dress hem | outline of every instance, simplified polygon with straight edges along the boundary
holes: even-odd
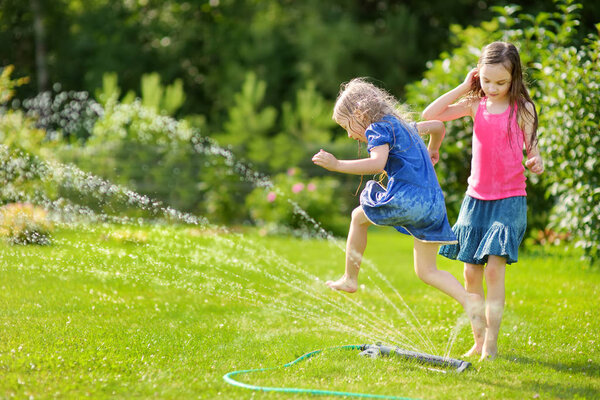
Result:
[[[410,236],[417,240],[421,242],[428,243],[437,243],[445,245],[449,245],[458,244],[458,240],[449,241],[441,240],[427,240],[418,238],[409,231],[405,226],[399,225],[398,225],[408,232]],[[364,214],[368,221],[372,224],[376,226],[392,226],[390,225],[381,225],[374,222],[370,219],[369,218],[365,212]]]

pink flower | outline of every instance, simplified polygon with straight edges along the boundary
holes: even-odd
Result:
[[[277,196],[276,193],[271,191],[271,192],[268,193],[267,197],[267,201],[271,203],[274,202]]]
[[[307,190],[311,192],[315,191],[316,189],[316,185],[312,182],[307,185]]]
[[[290,176],[294,176],[298,170],[294,167],[287,169],[287,175]]]
[[[304,184],[302,183],[297,183],[292,186],[292,192],[294,193],[298,193],[304,189]]]

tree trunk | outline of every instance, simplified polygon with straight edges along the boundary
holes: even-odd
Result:
[[[30,0],[31,8],[33,13],[34,21],[35,49],[37,76],[38,91],[42,92],[48,89],[48,75],[46,59],[45,32],[42,11],[39,0]]]

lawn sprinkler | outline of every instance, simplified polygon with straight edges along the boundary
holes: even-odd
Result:
[[[371,345],[362,345],[359,355],[374,358],[386,356],[398,356],[405,359],[416,360],[425,364],[432,364],[438,366],[455,368],[456,372],[462,372],[471,366],[471,363],[456,359],[446,358],[425,353],[415,352],[401,349],[397,347],[392,347],[380,344],[375,344]]]
[[[395,400],[413,400],[411,398],[386,395],[346,392],[327,390],[284,387],[271,387],[254,385],[240,382],[233,378],[237,375],[257,372],[261,372],[283,368],[291,367],[301,361],[309,359],[314,356],[321,353],[324,350],[315,350],[301,356],[295,360],[279,367],[274,367],[233,371],[224,375],[223,378],[227,383],[242,388],[267,392],[277,392],[301,394],[322,395],[348,397],[373,398]],[[352,344],[332,347],[328,350],[338,349],[355,350],[360,350],[359,355],[374,358],[393,355],[401,357],[405,359],[416,360],[420,362],[439,366],[455,368],[456,372],[462,372],[472,365],[471,363],[460,360],[436,356],[428,354],[409,351],[380,344],[366,345]]]

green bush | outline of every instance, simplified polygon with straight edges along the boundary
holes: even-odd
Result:
[[[255,222],[262,219],[252,217],[262,213],[252,209],[257,203],[253,200],[244,202],[244,198],[265,178],[259,176],[285,171],[310,161],[311,155],[332,138],[331,129],[335,124],[331,117],[332,106],[317,93],[314,84],[310,83],[303,89],[299,89],[294,103],[283,103],[281,121],[282,128],[281,132],[276,132],[277,109],[270,107],[262,107],[267,88],[265,82],[257,79],[255,74],[249,72],[240,90],[235,96],[234,105],[229,109],[228,118],[224,125],[224,131],[214,135],[214,139],[227,149],[216,150],[224,155],[223,159],[211,159],[212,164],[202,176],[202,185],[212,189],[206,193],[205,203],[210,214],[218,216],[221,221],[229,223],[247,219],[249,214]],[[296,228],[300,226],[295,222],[291,222],[287,212],[270,214],[269,223]],[[310,215],[319,215],[323,214],[318,210],[311,210]],[[282,220],[276,221],[279,216]]]
[[[481,49],[490,42],[500,40],[512,42],[519,48],[532,96],[539,113],[539,126],[540,150],[546,163],[546,172],[540,176],[528,173],[528,211],[529,229],[543,229],[550,225],[556,229],[566,230],[578,237],[578,244],[584,248],[590,260],[598,260],[598,249],[600,245],[600,216],[598,184],[600,170],[598,166],[598,35],[593,35],[584,43],[578,43],[575,35],[579,20],[578,10],[582,7],[572,0],[559,0],[555,2],[556,11],[540,13],[536,15],[519,14],[519,6],[495,7],[496,18],[477,27],[452,27],[453,40],[456,47],[449,53],[442,53],[439,59],[431,63],[422,80],[407,87],[408,102],[421,110],[434,99],[461,82],[470,68],[476,65]],[[472,132],[472,121],[465,119],[447,122],[447,134],[442,146],[440,163],[436,167],[447,201],[450,221],[456,218],[465,189],[470,167],[470,139]]]
[[[0,204],[19,202],[46,201],[56,197],[56,188],[44,180],[47,175],[46,167],[41,160],[40,156],[44,154],[52,154],[56,143],[48,139],[44,130],[38,129],[35,125],[36,121],[20,110],[4,109],[0,107]],[[14,93],[14,88],[27,82],[25,78],[14,80],[10,77],[13,70],[11,65],[2,70],[0,77],[0,105],[10,101]]]
[[[89,137],[96,121],[103,113],[102,107],[94,99],[90,98],[88,92],[60,91],[60,85],[55,85],[53,91],[45,91],[32,98],[24,100],[22,106],[28,116],[34,119],[37,127],[46,131],[46,137],[54,140],[62,139],[66,142],[83,141]]]
[[[11,76],[14,70],[14,65],[8,65],[3,67],[2,68],[0,74],[0,106],[4,105],[10,101],[13,97],[15,93],[15,88],[23,85],[29,82],[29,79],[26,77],[16,79],[12,79]]]
[[[12,244],[33,244],[46,245],[50,243],[50,236],[53,229],[53,225],[49,219],[46,211],[39,207],[29,203],[11,203],[0,207],[0,236],[5,238]]]
[[[224,131],[214,135],[215,140],[222,146],[230,146],[231,150],[238,156],[253,164],[257,167],[264,170],[268,169],[269,159],[272,150],[269,141],[275,128],[277,113],[275,107],[262,107],[267,87],[265,82],[257,79],[255,74],[249,72],[240,90],[234,97],[234,102],[228,111],[228,118],[224,125]]]
[[[349,214],[344,215],[344,204],[339,199],[338,195],[340,185],[339,180],[330,177],[314,178],[308,178],[297,168],[290,168],[289,172],[279,174],[274,177],[272,186],[255,188],[245,200],[253,222],[258,226],[263,227],[268,232],[291,232],[311,235],[326,236],[324,230],[335,235],[346,235],[350,221]]]
[[[544,78],[539,80],[539,98],[544,108],[541,143],[546,152],[546,166],[553,176],[550,180],[549,192],[556,199],[550,220],[552,226],[555,230],[571,232],[578,238],[576,244],[584,249],[586,256],[592,260],[600,260],[600,164],[598,153],[600,146],[599,126],[600,106],[600,38],[595,35],[579,48],[572,46],[553,49],[549,57],[543,61],[541,68]]]
[[[64,146],[58,154],[63,162],[72,162],[83,170],[99,176],[115,184],[124,186],[138,193],[163,202],[172,207],[187,211],[201,211],[201,193],[197,184],[201,158],[195,152],[191,144],[193,131],[188,124],[160,114],[155,110],[143,106],[138,99],[129,104],[110,102],[106,104],[103,115],[95,124],[91,135],[86,142]],[[76,196],[80,198],[90,197],[88,206],[97,209],[94,193],[87,193],[72,193],[62,192],[62,196],[71,197]]]

